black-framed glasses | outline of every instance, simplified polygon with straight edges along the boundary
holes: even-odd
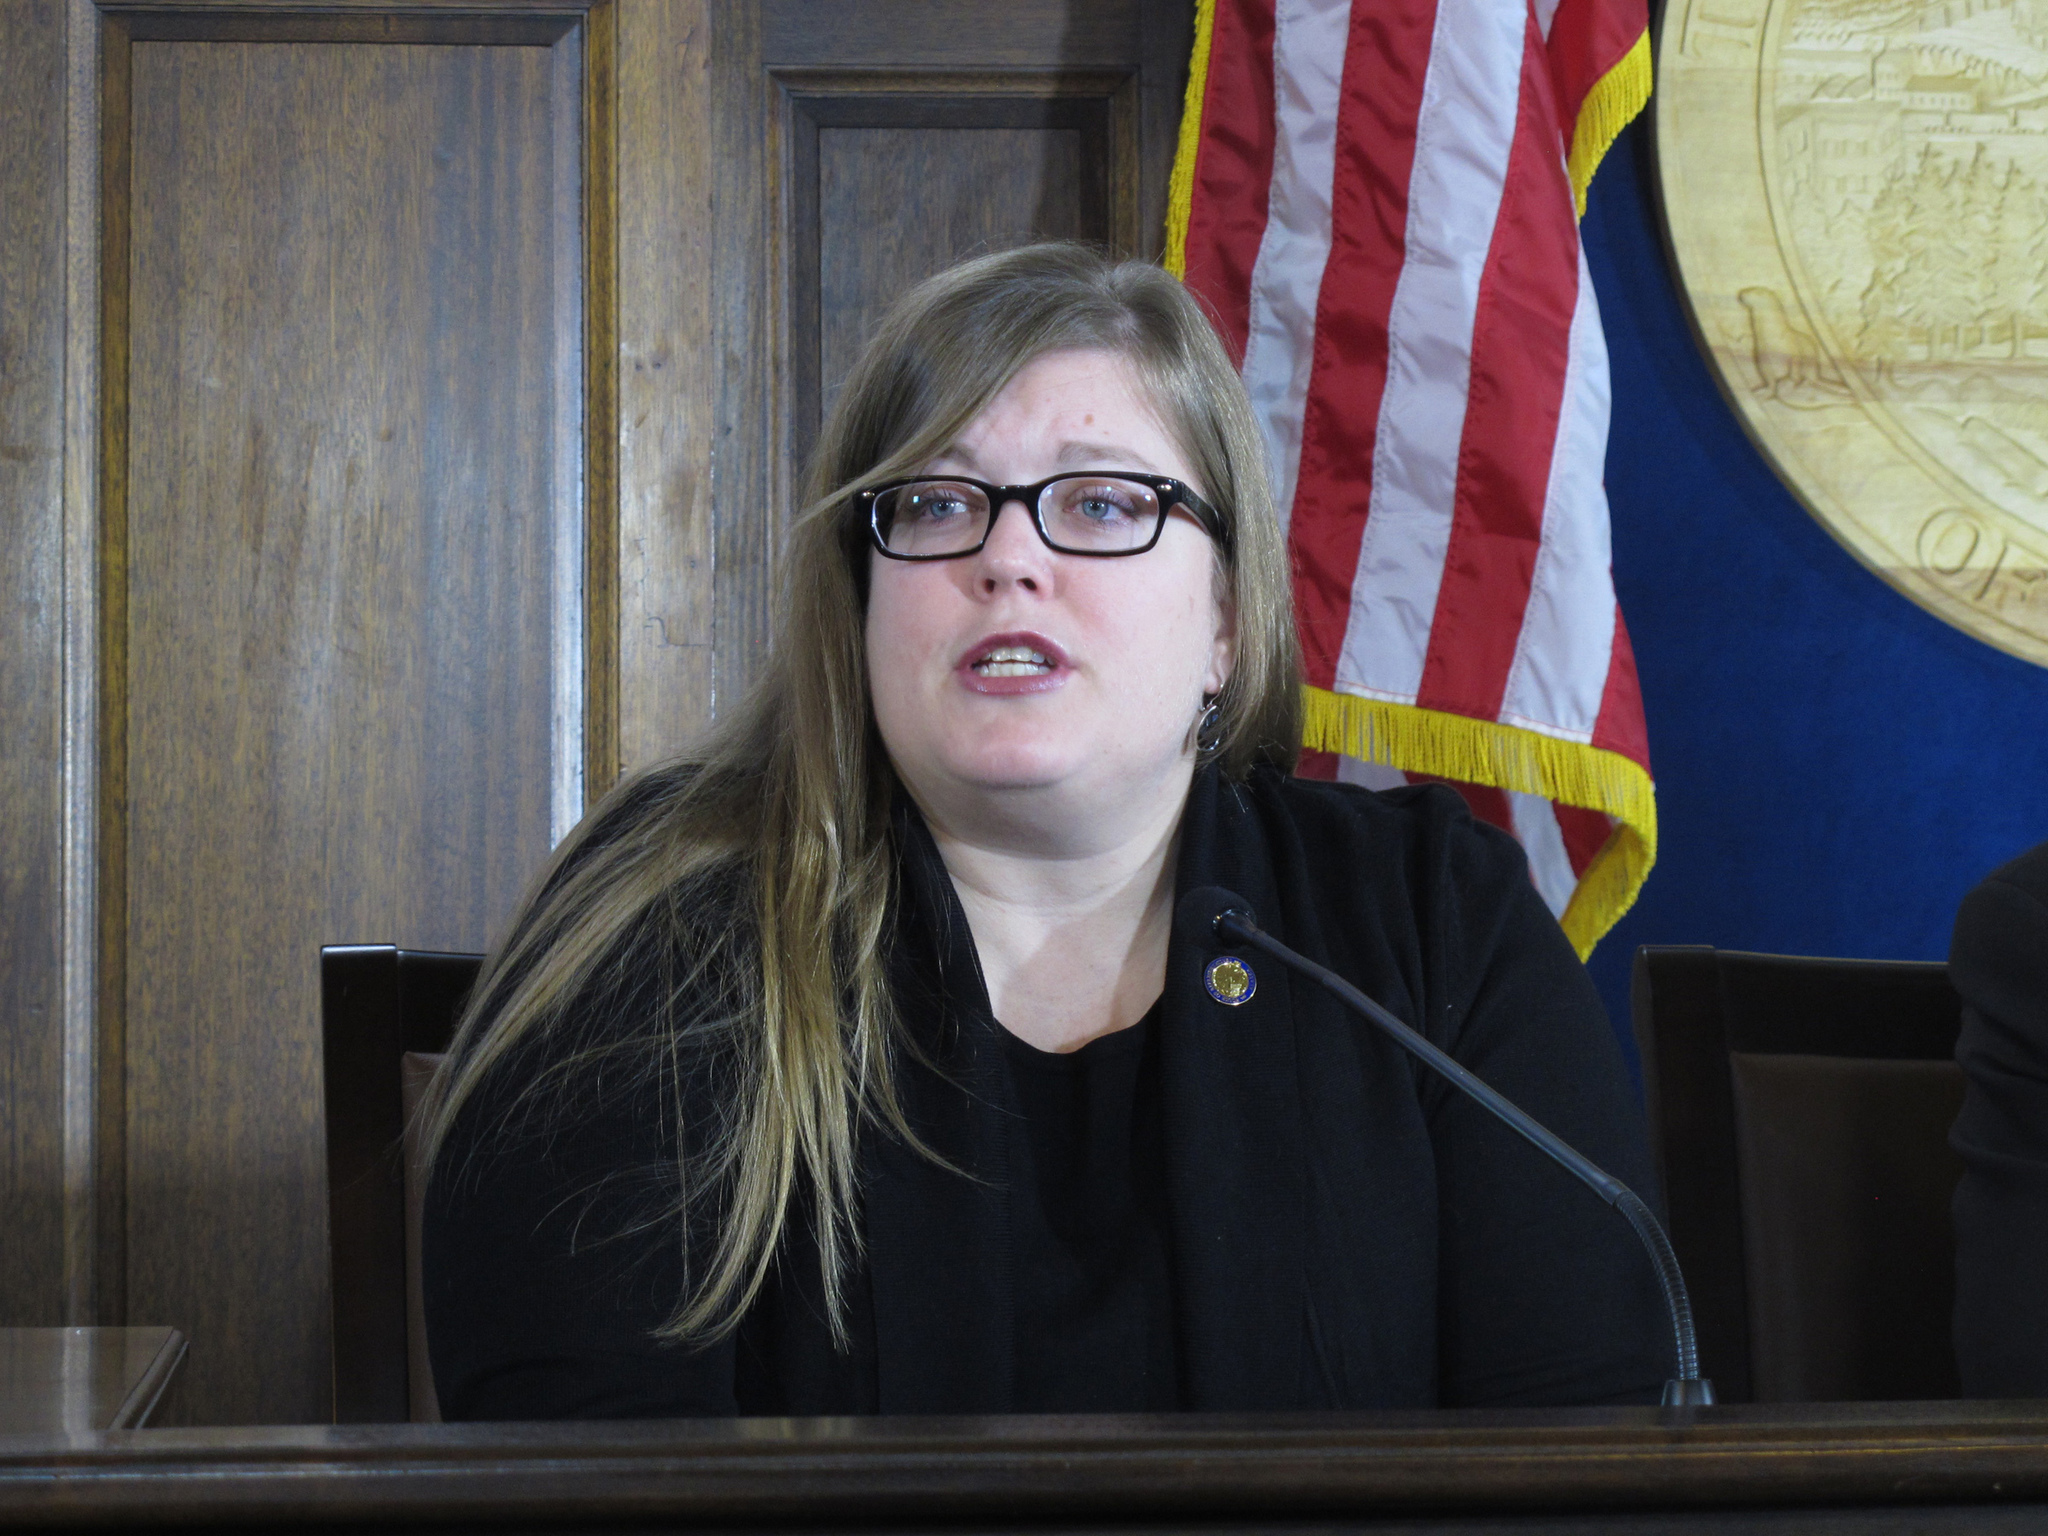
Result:
[[[858,493],[866,504],[872,541],[879,552],[892,559],[914,561],[954,559],[979,553],[1003,508],[1015,500],[1029,509],[1042,542],[1059,553],[1112,558],[1141,554],[1155,547],[1171,509],[1182,506],[1220,546],[1229,547],[1219,515],[1184,483],[1168,477],[1126,472],[1062,474],[1031,485],[997,485],[960,477],[928,477],[881,486]]]

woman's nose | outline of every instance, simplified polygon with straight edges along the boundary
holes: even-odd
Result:
[[[994,510],[988,536],[980,555],[980,578],[985,591],[1013,583],[1035,590],[1045,574],[1046,559],[1050,553],[1037,532],[1030,507],[1015,498]]]

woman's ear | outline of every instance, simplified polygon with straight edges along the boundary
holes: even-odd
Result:
[[[1210,695],[1219,694],[1234,671],[1237,631],[1235,603],[1227,596],[1219,596],[1217,604],[1217,629],[1203,686],[1203,693]]]

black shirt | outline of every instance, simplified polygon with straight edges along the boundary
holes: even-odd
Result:
[[[1014,1402],[1020,1412],[1126,1412],[1171,1410],[1180,1406],[1172,1324],[1157,1044],[1158,1004],[1139,1023],[1066,1053],[1045,1052],[1004,1031],[1002,1043],[1022,1121],[1022,1134],[1011,1138],[1009,1203],[1017,1327]]]
[[[1030,1313],[1060,1287],[1019,1287],[1017,1144],[1034,1142],[1006,1034],[993,1019],[964,912],[923,821],[901,807],[888,979],[915,1049],[896,1058],[896,1089],[921,1151],[869,1124],[861,1130],[857,1217],[863,1242],[834,1335],[807,1209],[794,1209],[775,1266],[735,1332],[685,1348],[661,1339],[710,1237],[658,1219],[675,1186],[678,1125],[704,1124],[737,1101],[716,1053],[669,1052],[655,1020],[683,968],[650,930],[613,975],[614,994],[574,1005],[563,1027],[492,1073],[456,1120],[428,1184],[423,1231],[424,1296],[435,1383],[447,1418],[645,1417],[747,1414],[985,1414],[1080,1402],[1034,1377],[1060,1331]],[[1174,933],[1156,1025],[1131,1039],[1156,1052],[1168,1315],[1148,1309],[1142,1330],[1174,1339],[1179,1406],[1201,1412],[1654,1402],[1672,1363],[1669,1326],[1651,1266],[1626,1223],[1592,1194],[1317,988],[1259,960],[1257,992],[1233,1008],[1211,998],[1201,980],[1214,953],[1206,937]],[[1178,889],[1217,884],[1244,896],[1267,931],[1348,979],[1646,1197],[1655,1191],[1638,1104],[1595,991],[1530,881],[1520,849],[1438,786],[1376,793],[1257,772],[1241,784],[1198,773],[1182,822]],[[509,1118],[505,1107],[543,1070],[570,1086],[544,1115]],[[679,1040],[703,1039],[682,996]],[[562,1074],[608,1044],[585,1081]],[[608,813],[635,815],[630,791]]]

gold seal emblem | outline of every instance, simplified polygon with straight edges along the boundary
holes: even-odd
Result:
[[[1209,966],[1205,976],[1206,987],[1211,997],[1218,1002],[1230,1006],[1238,1006],[1249,1000],[1255,993],[1257,985],[1256,977],[1248,965],[1235,956],[1225,956],[1216,960]]]
[[[1754,439],[1815,517],[1872,571],[1948,622],[2000,649],[2048,666],[2048,0],[1671,0],[1662,20],[1656,128],[1664,198],[1681,279],[1712,360]]]

